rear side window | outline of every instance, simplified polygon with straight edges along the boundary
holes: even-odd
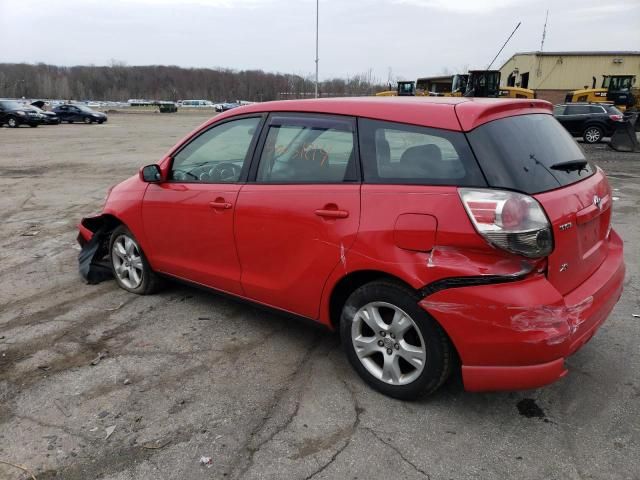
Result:
[[[354,120],[348,117],[343,118],[317,115],[300,115],[290,114],[271,117],[259,164],[256,181],[266,183],[337,183],[357,181]]]
[[[372,183],[434,185],[479,186],[487,186],[463,133],[390,122],[359,119],[360,148],[365,182]]]
[[[589,107],[589,108],[590,113],[594,113],[601,114],[606,112],[602,106],[593,105]]]
[[[493,121],[479,127],[467,134],[470,144],[491,187],[511,189],[530,194],[534,194],[554,189],[571,184],[586,178],[594,173],[594,168],[589,164],[580,170],[562,170],[561,165],[566,163],[585,160],[583,152],[566,130],[551,115],[541,114],[533,114],[505,118]]]
[[[591,111],[588,105],[568,105],[565,111],[565,115],[570,115],[587,114]]]

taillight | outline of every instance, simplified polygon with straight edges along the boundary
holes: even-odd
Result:
[[[459,188],[459,194],[465,208],[476,230],[491,244],[499,248],[530,258],[541,258],[549,255],[553,249],[553,238],[551,226],[540,204],[532,197],[514,192],[498,190]]]
[[[623,115],[616,114],[612,114],[608,116],[610,117],[609,118],[614,121],[623,121]]]

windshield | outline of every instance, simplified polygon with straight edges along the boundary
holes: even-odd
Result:
[[[628,90],[632,87],[632,83],[633,77],[618,77],[612,76],[614,77],[604,77],[603,82],[603,88],[605,88],[616,91],[624,90]]]
[[[595,170],[586,160],[582,151],[574,140],[552,115],[542,114],[531,114],[504,118],[490,122],[466,134],[490,186],[515,190],[530,194],[534,194],[551,190],[571,184],[591,176]],[[562,169],[562,165],[573,164],[581,167]]]

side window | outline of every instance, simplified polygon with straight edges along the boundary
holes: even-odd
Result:
[[[599,114],[606,113],[603,107],[601,106],[593,105],[589,107],[589,112]]]
[[[365,182],[372,183],[475,186],[487,185],[463,133],[396,123],[360,119],[359,124],[361,155],[363,166]]]
[[[313,116],[276,116],[271,118],[259,164],[256,181],[266,183],[338,183],[358,180],[356,173],[355,136],[352,119],[344,118]]]
[[[566,107],[563,105],[555,105],[553,109],[553,115],[556,116],[563,115]]]
[[[254,117],[230,121],[209,129],[194,139],[174,156],[169,179],[176,181],[212,183],[233,183],[238,181],[253,138],[262,118]]]
[[[589,112],[589,106],[579,105],[567,105],[565,114],[568,115],[573,115],[588,114]]]

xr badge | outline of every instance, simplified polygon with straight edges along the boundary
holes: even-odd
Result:
[[[564,271],[568,270],[569,264],[567,263],[562,263],[560,267],[560,272],[566,272]]]
[[[593,200],[594,205],[600,210],[602,209],[602,198],[597,195],[594,195]]]

